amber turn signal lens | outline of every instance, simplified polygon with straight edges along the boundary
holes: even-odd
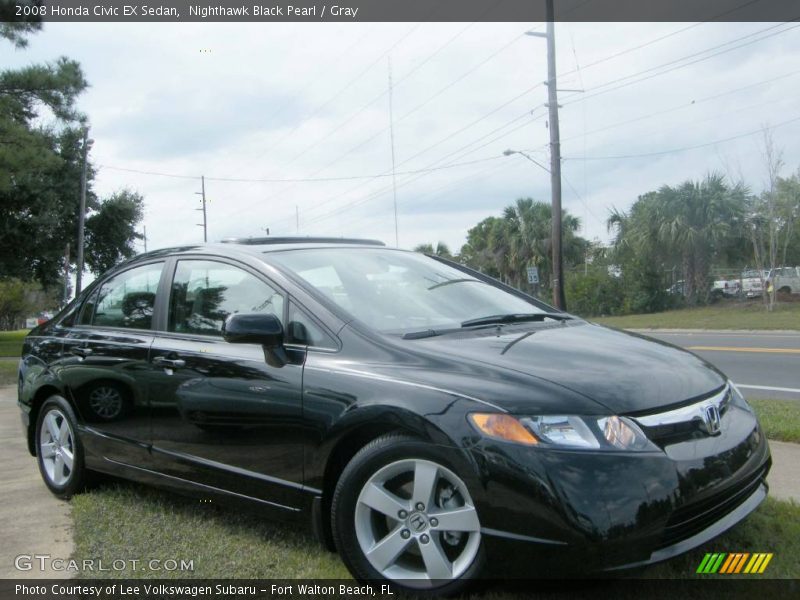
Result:
[[[538,443],[537,439],[515,418],[509,415],[503,414],[494,414],[474,413],[469,415],[470,420],[478,430],[490,437],[523,444],[528,445],[534,445]]]

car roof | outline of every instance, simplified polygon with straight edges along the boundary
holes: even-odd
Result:
[[[280,237],[254,238],[228,238],[219,242],[163,248],[138,255],[124,264],[129,264],[155,258],[161,258],[184,254],[204,254],[224,256],[247,255],[256,257],[273,252],[317,248],[390,249],[381,241],[369,239],[325,237]]]

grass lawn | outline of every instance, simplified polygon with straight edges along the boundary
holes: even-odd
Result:
[[[764,432],[768,438],[788,442],[800,443],[800,403],[796,400],[756,399],[748,401],[757,413]]]
[[[26,330],[8,331],[0,331],[0,357],[20,357],[23,338],[28,334],[29,330],[25,329]]]
[[[702,329],[738,329],[771,330],[781,329],[794,330],[800,329],[800,302],[789,302],[777,304],[773,313],[767,312],[760,301],[749,302],[729,301],[709,306],[676,310],[658,313],[609,317],[590,318],[589,320],[602,324],[625,329],[673,328]]]
[[[73,498],[72,502],[75,525],[75,550],[72,558],[81,559],[95,557],[109,563],[116,559],[148,561],[152,559],[194,560],[194,571],[190,573],[142,571],[110,571],[101,575],[111,577],[285,578],[347,579],[349,575],[337,555],[325,551],[302,526],[274,523],[238,511],[201,504],[197,501],[126,483],[107,485]],[[706,552],[775,552],[768,569],[770,577],[800,578],[800,504],[768,499],[757,511],[741,524],[712,542],[685,555],[645,570],[637,575],[646,578],[681,578],[692,577]],[[504,593],[501,597],[520,598],[524,596]],[[86,577],[99,576],[86,571]]]
[[[0,359],[0,386],[11,385],[15,385],[17,382],[17,377],[18,361],[14,360],[4,360]]]

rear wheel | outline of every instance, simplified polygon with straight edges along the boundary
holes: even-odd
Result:
[[[92,420],[108,422],[121,419],[128,413],[130,406],[128,398],[128,392],[118,383],[102,381],[93,384],[84,392],[86,416]]]
[[[83,462],[83,449],[76,432],[76,422],[73,410],[65,399],[59,396],[51,396],[44,404],[39,413],[36,430],[37,460],[40,472],[45,483],[52,493],[66,500],[83,487],[86,480],[86,472]]]
[[[479,575],[484,563],[478,514],[466,485],[450,464],[441,448],[405,436],[389,435],[371,442],[351,460],[338,482],[333,501],[334,539],[345,563],[356,578],[363,580],[388,579],[401,588],[435,591],[439,594],[458,592]]]

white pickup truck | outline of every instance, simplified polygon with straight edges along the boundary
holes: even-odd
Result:
[[[771,286],[779,292],[785,293],[800,294],[800,267],[781,267],[773,270],[768,279]]]
[[[741,274],[741,293],[745,295],[748,298],[752,298],[760,296],[763,294],[763,288],[768,278],[769,273],[767,271],[747,270]]]

